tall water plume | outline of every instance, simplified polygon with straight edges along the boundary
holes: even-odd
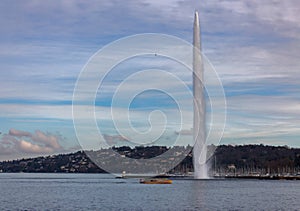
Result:
[[[204,81],[203,71],[204,67],[202,62],[201,49],[200,30],[198,12],[195,12],[194,22],[193,43],[194,47],[193,52],[193,83],[194,105],[194,117],[193,122],[194,120],[193,127],[194,129],[193,136],[195,144],[194,143],[193,154],[194,176],[195,179],[204,179],[208,178],[208,167],[206,161],[207,152],[206,139],[206,111],[204,90],[204,86],[203,79]]]

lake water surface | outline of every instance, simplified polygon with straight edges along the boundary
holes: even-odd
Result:
[[[173,185],[151,185],[139,184],[138,179],[115,179],[114,176],[105,174],[27,174],[25,173],[13,174],[0,173],[0,187],[1,193],[0,198],[1,210],[114,210],[300,210],[300,181],[279,181],[255,180],[174,180]]]

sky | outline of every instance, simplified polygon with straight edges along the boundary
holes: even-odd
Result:
[[[223,136],[219,144],[252,144],[285,145],[293,147],[300,147],[299,139],[300,135],[300,61],[299,57],[300,49],[300,6],[297,0],[251,0],[207,0],[203,1],[155,0],[130,0],[126,1],[116,0],[70,0],[50,1],[26,0],[22,1],[10,0],[2,0],[0,4],[0,160],[60,153],[72,152],[80,149],[84,142],[90,148],[101,147],[92,141],[94,134],[86,127],[83,141],[77,139],[73,123],[72,110],[73,93],[79,75],[91,57],[100,49],[119,39],[141,33],[160,33],[175,36],[188,42],[192,42],[192,31],[194,11],[199,10],[202,40],[202,51],[217,73],[224,88],[227,108],[226,122]],[[149,56],[149,55],[126,60],[114,67],[97,92],[95,109],[99,129],[109,145],[120,144],[126,145],[131,137],[120,135],[114,128],[109,115],[112,103],[112,96],[118,85],[130,75],[142,69],[157,69],[162,68],[175,74],[191,88],[192,80],[191,75],[179,64],[167,58]],[[177,101],[184,102],[184,115],[189,119],[183,125],[179,125],[177,104],[172,97],[155,90],[139,94],[130,105],[133,120],[129,123],[142,133],[149,129],[149,124],[154,126],[167,121],[167,129],[160,144],[173,144],[173,138],[183,133],[181,144],[188,143],[191,138],[192,116],[192,102],[181,95]],[[157,84],[171,86],[170,82],[166,83],[158,76],[145,74],[139,81],[132,80],[122,96],[126,99],[132,91],[151,80]],[[115,105],[117,117],[121,122],[126,119],[124,108],[121,103]],[[157,118],[148,119],[150,113]]]

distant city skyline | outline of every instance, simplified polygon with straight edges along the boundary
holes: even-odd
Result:
[[[102,47],[120,38],[140,33],[160,33],[173,35],[192,43],[193,15],[195,10],[199,11],[202,35],[202,50],[217,71],[224,86],[227,103],[227,120],[223,138],[220,144],[250,144],[285,145],[300,147],[299,139],[300,135],[300,77],[299,73],[300,65],[299,55],[300,47],[299,14],[300,6],[296,0],[278,1],[263,1],[254,0],[250,2],[245,0],[229,1],[191,1],[187,2],[166,0],[118,1],[43,1],[28,0],[24,1],[1,1],[0,6],[0,24],[1,28],[0,45],[0,132],[0,160],[74,151],[81,148],[76,140],[72,117],[72,103],[73,91],[78,75],[91,56]],[[126,137],[122,137],[110,130],[110,123],[106,121],[103,133],[113,142],[126,141]],[[133,65],[137,68],[150,60],[146,57],[140,60],[140,64],[130,61],[119,67],[125,74],[130,72]],[[111,103],[105,98],[97,100],[97,106],[107,112]],[[159,106],[169,112],[169,99],[161,96]],[[131,106],[139,108],[147,104],[149,109],[157,106],[149,101],[137,102]],[[157,66],[162,64],[169,69],[176,68],[172,62],[158,61]],[[117,82],[108,77],[106,82],[107,88]],[[183,80],[191,84],[192,78],[188,75],[182,75]],[[184,132],[187,137],[191,126],[187,125]],[[141,113],[135,117],[144,119],[146,113]],[[104,117],[99,115],[99,121]]]

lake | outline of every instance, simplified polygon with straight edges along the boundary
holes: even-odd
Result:
[[[1,210],[88,210],[200,210],[300,210],[300,181],[291,181],[251,180],[174,180],[172,185],[151,185],[139,184],[138,179],[115,179],[114,176],[106,174],[38,174],[16,173],[0,173],[0,185],[1,193],[0,198],[1,206]]]

